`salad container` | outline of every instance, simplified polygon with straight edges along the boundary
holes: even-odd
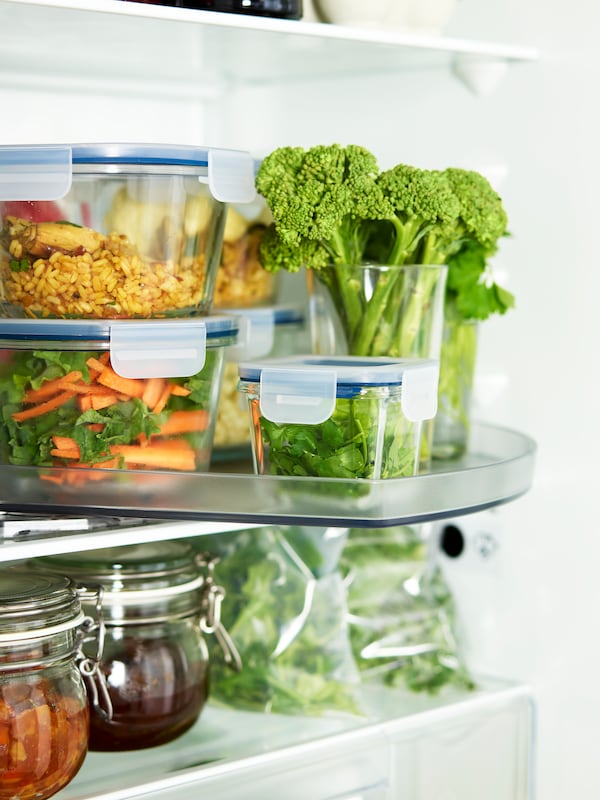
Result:
[[[119,319],[206,315],[211,311],[217,270],[220,262],[227,205],[254,201],[254,160],[243,151],[146,144],[87,144],[75,145],[0,146],[0,314],[6,317]]]
[[[354,479],[396,478],[415,475],[418,469],[420,440],[423,421],[435,417],[437,401],[438,361],[425,359],[407,360],[384,358],[298,356],[294,357],[239,363],[240,391],[246,396],[250,419],[254,468],[258,474]]]
[[[217,403],[226,346],[236,343],[238,325],[234,317],[211,317],[191,320],[115,321],[38,320],[0,319],[0,464],[28,465],[99,469],[204,471],[209,468]],[[61,470],[61,475],[77,473],[77,469]]]
[[[224,309],[224,313],[235,316],[239,323],[238,341],[226,351],[214,436],[213,461],[251,456],[251,433],[245,404],[238,391],[238,366],[241,361],[258,358],[292,355],[310,350],[310,341],[305,312],[301,306],[278,306],[250,308],[242,310]]]

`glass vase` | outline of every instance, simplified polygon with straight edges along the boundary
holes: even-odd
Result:
[[[440,374],[438,390],[438,408],[433,427],[433,438],[432,457],[440,460],[459,458],[467,451],[469,437],[471,408],[477,351],[478,327],[477,321],[463,319],[451,301],[446,303],[440,357]]]
[[[307,270],[309,301],[309,318],[313,353],[321,355],[385,356],[396,358],[428,358],[439,359],[444,319],[444,301],[447,270],[446,265],[387,265],[365,264],[361,265],[332,265],[316,270]],[[433,441],[433,419],[424,421],[422,428],[419,465],[421,471],[426,471],[430,465]]]

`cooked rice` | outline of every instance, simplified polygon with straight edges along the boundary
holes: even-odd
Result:
[[[85,252],[79,255],[67,254],[55,250],[48,258],[38,258],[27,271],[13,271],[10,266],[10,257],[0,255],[0,270],[4,303],[23,308],[31,317],[92,317],[97,318],[152,317],[163,316],[169,312],[187,309],[207,311],[211,302],[207,295],[204,256],[183,257],[180,262],[143,259],[126,237],[113,232],[94,253]]]

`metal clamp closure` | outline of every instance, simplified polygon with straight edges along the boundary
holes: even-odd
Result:
[[[203,609],[200,621],[200,628],[202,632],[214,635],[222,650],[225,662],[236,671],[240,671],[243,665],[241,657],[231,637],[221,621],[221,607],[226,594],[224,588],[214,582],[214,568],[220,559],[212,554],[205,553],[197,556],[197,563],[206,570],[203,594]]]
[[[77,661],[79,670],[84,679],[90,698],[91,703],[98,713],[106,719],[111,720],[113,716],[113,708],[105,676],[100,667],[103,655],[106,630],[102,608],[103,586],[98,586],[92,589],[79,585],[77,592],[82,602],[95,603],[95,609],[96,619],[86,615],[81,626],[81,638],[77,655]],[[84,651],[84,644],[95,642],[96,650],[94,656],[87,656]]]

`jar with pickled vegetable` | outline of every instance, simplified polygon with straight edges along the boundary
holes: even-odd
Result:
[[[40,559],[44,567],[69,575],[81,587],[83,607],[96,621],[96,644],[90,644],[89,663],[93,664],[87,682],[90,699],[90,751],[121,751],[146,748],[168,742],[180,736],[196,722],[207,700],[209,689],[209,658],[204,632],[221,632],[218,617],[222,590],[213,584],[211,564],[187,543],[167,541],[126,546]]]
[[[13,567],[0,570],[0,800],[45,800],[67,785],[78,771],[87,753],[89,722],[88,702],[78,663],[85,619],[76,589],[72,581],[63,576],[26,571]]]

